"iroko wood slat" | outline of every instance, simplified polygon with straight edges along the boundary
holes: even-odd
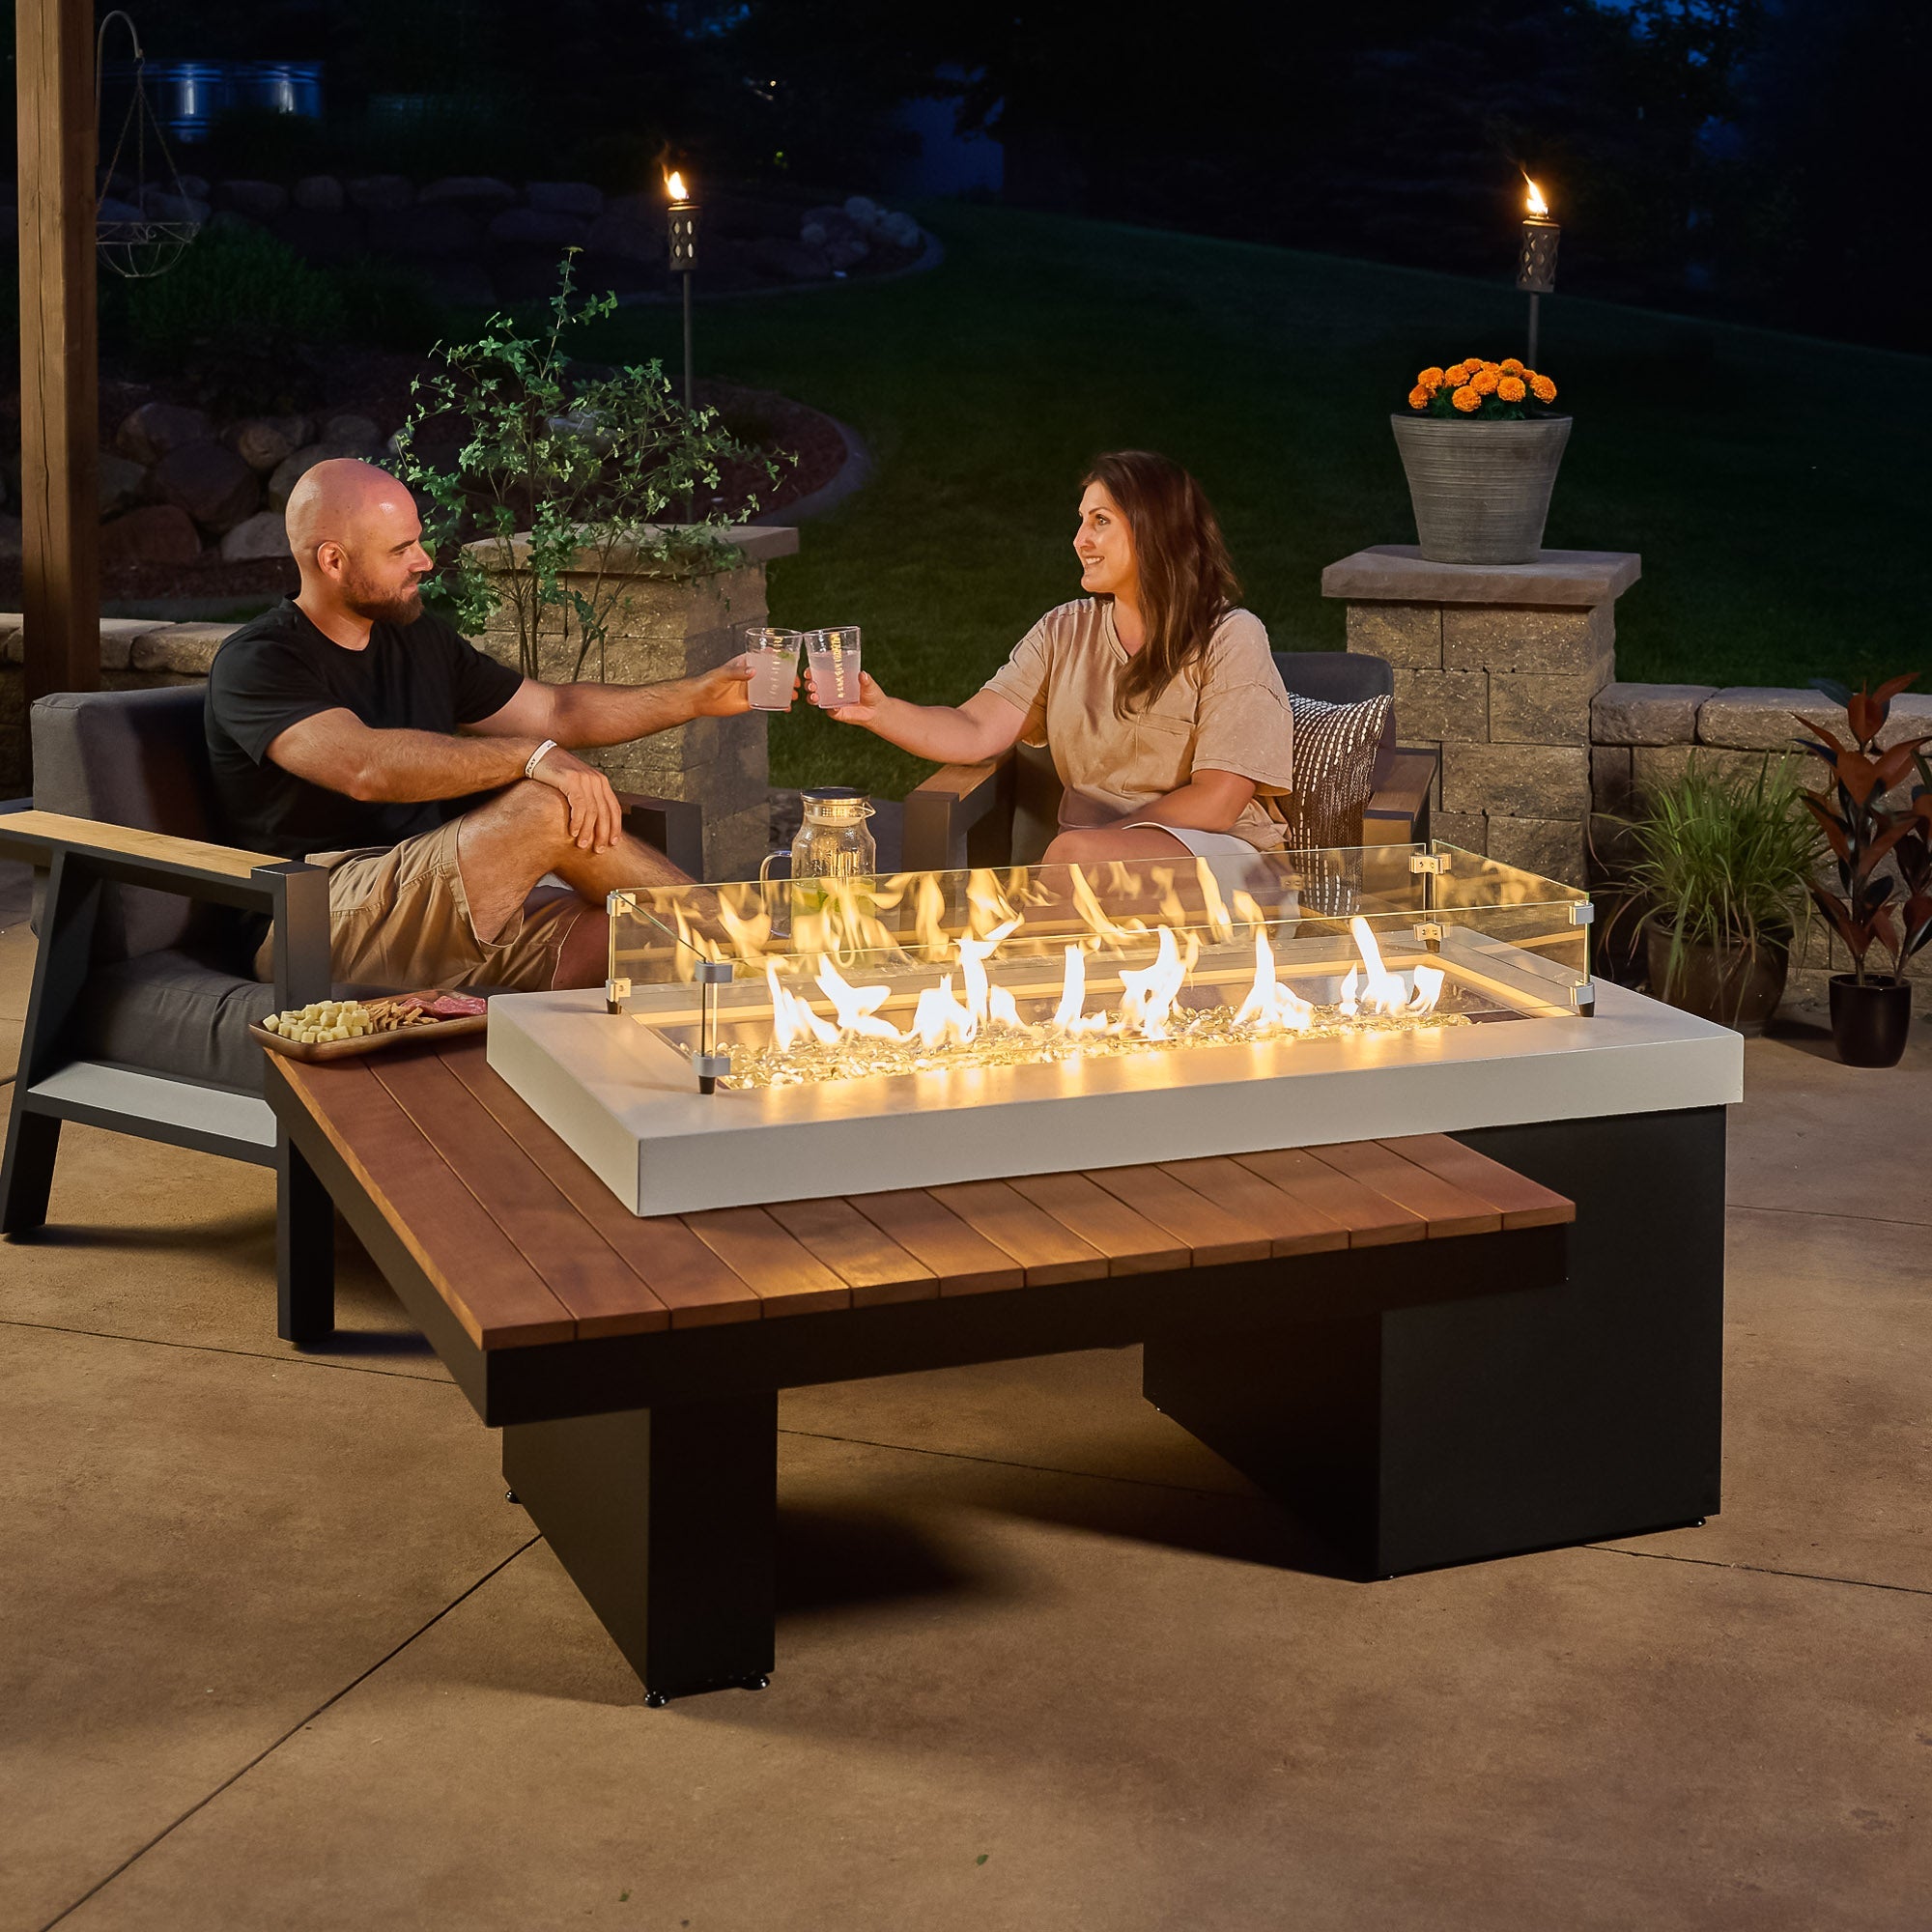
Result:
[[[1207,1157],[1162,1164],[1165,1172],[1264,1232],[1269,1239],[1271,1254],[1277,1257],[1341,1249],[1350,1246],[1350,1230],[1343,1222],[1275,1186],[1230,1157]]]
[[[650,1332],[669,1326],[669,1313],[646,1284],[598,1234],[438,1056],[404,1049],[368,1062],[377,1079],[405,1110],[473,1197],[479,1209],[495,1221],[576,1321],[579,1336]]]
[[[705,1210],[681,1216],[686,1226],[759,1293],[766,1318],[850,1306],[853,1293],[846,1283],[810,1253],[761,1208],[735,1208]]]
[[[443,1049],[440,1058],[571,1203],[587,1225],[642,1279],[668,1312],[673,1328],[761,1319],[763,1309],[756,1292],[675,1217],[639,1217],[629,1211],[598,1178],[487,1064],[485,1048],[468,1039]]]
[[[311,1112],[363,1191],[401,1239],[470,1338],[482,1349],[568,1341],[576,1335],[576,1322],[496,1222],[478,1211],[473,1198],[364,1062],[316,1066],[282,1059],[277,1069]]]
[[[1272,1185],[1301,1201],[1348,1231],[1350,1246],[1384,1245],[1427,1238],[1427,1220],[1299,1148],[1236,1155],[1236,1162]]]
[[[479,1347],[499,1348],[1077,1281],[1570,1221],[1571,1203],[1443,1135],[1346,1144],[739,1208],[654,1219],[634,1217],[488,1065],[481,1042],[466,1041],[433,1053],[411,1049],[329,1067],[280,1061],[277,1067]]]
[[[843,1280],[851,1290],[853,1306],[937,1297],[939,1282],[930,1270],[844,1198],[822,1198],[771,1205],[767,1210],[790,1235]]]
[[[1185,1243],[1095,1183],[1095,1179],[1078,1172],[1015,1178],[1010,1183],[1017,1192],[1093,1248],[1107,1256],[1109,1274],[1163,1271],[1190,1266],[1193,1259]]]
[[[990,1180],[943,1185],[925,1191],[1018,1263],[1025,1272],[1025,1285],[1037,1286],[1104,1277],[1109,1271],[1107,1258],[1005,1181]]]
[[[1443,1134],[1411,1136],[1381,1144],[1499,1209],[1505,1229],[1574,1223],[1576,1208],[1572,1202],[1488,1156]]]
[[[1190,1254],[1194,1266],[1267,1259],[1272,1244],[1270,1236],[1260,1227],[1155,1165],[1139,1165],[1093,1172],[1092,1180],[1121,1201],[1132,1204],[1138,1211],[1173,1236]]]
[[[247,879],[257,867],[281,866],[282,858],[98,820],[31,810],[7,815],[5,829],[10,838],[34,838],[82,851],[156,861],[237,879]]]
[[[1429,1239],[1497,1231],[1501,1225],[1500,1213],[1483,1199],[1425,1169],[1379,1142],[1350,1142],[1312,1150],[1318,1159],[1345,1173],[1427,1219]]]
[[[934,1273],[941,1295],[1000,1291],[1022,1286],[1025,1271],[1005,1252],[964,1222],[923,1189],[905,1189],[851,1197],[851,1204]]]

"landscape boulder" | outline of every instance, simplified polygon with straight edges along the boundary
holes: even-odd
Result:
[[[587,232],[587,223],[578,216],[529,208],[510,208],[496,215],[489,224],[489,238],[500,245],[534,246],[554,249],[583,244]]]
[[[152,466],[172,450],[212,440],[212,426],[204,411],[157,401],[141,405],[125,418],[116,433],[115,447],[120,453],[147,468]]]
[[[215,441],[186,444],[164,455],[150,472],[149,491],[158,501],[181,508],[201,528],[219,536],[255,512],[261,501],[261,482],[246,463],[233,450]]]
[[[331,213],[340,212],[344,205],[344,192],[340,181],[330,175],[313,175],[298,180],[293,187],[293,201],[298,208],[316,213]]]
[[[383,439],[377,424],[367,416],[353,412],[343,412],[328,416],[323,423],[320,440],[325,443],[337,446],[350,453],[372,453],[382,448]]]
[[[177,177],[177,186],[182,194],[205,202],[211,200],[211,185],[208,179],[195,174],[186,174]]]
[[[209,220],[213,211],[207,201],[172,192],[150,188],[144,198],[143,206],[149,219],[162,223],[203,225]]]
[[[611,256],[642,263],[663,262],[668,252],[667,225],[662,218],[651,220],[625,209],[607,213],[589,225],[585,245],[587,252]]]
[[[416,198],[413,185],[408,178],[398,175],[377,175],[350,181],[346,185],[346,196],[352,206],[367,211],[393,211],[411,206]]]
[[[230,425],[222,439],[257,474],[269,475],[289,456],[308,442],[312,432],[308,418],[298,415],[246,417]]]
[[[495,178],[471,176],[444,177],[424,186],[418,199],[425,203],[446,203],[470,204],[500,209],[509,207],[517,201],[516,190],[507,184]]]
[[[98,458],[98,474],[99,512],[103,518],[142,500],[145,494],[147,466],[110,451],[102,451]]]
[[[191,518],[174,504],[156,504],[137,509],[101,526],[98,536],[99,559],[103,565],[136,563],[176,564],[194,561],[201,554],[202,541]]]
[[[923,241],[922,231],[917,221],[905,212],[893,212],[884,215],[876,230],[877,238],[893,246],[913,251],[920,248]]]
[[[377,255],[414,260],[438,260],[472,253],[482,242],[482,228],[475,215],[457,203],[420,203],[408,209],[372,212],[369,218],[369,247]]]
[[[216,197],[224,208],[256,220],[265,220],[283,212],[289,203],[288,190],[278,184],[249,179],[224,181],[216,191]]]
[[[277,510],[265,509],[247,518],[225,534],[220,542],[220,554],[224,561],[247,561],[289,556],[291,553],[283,513]]]
[[[565,214],[591,221],[605,212],[605,197],[602,191],[590,184],[579,182],[534,182],[527,185],[526,197],[531,209],[547,213]]]

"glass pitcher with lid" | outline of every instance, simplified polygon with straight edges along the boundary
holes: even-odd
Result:
[[[780,858],[789,859],[792,884],[790,897],[794,910],[813,909],[825,896],[824,881],[868,879],[876,869],[876,843],[866,823],[875,812],[867,794],[851,787],[828,786],[802,791],[803,822],[788,850],[769,854],[760,866],[759,883],[769,890],[773,867]]]

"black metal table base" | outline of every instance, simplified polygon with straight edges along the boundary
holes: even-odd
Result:
[[[1719,1108],[1474,1131],[1458,1137],[1577,1202],[1575,1225],[805,1316],[485,1352],[477,1350],[302,1108],[286,1104],[288,1131],[488,1424],[502,1427],[504,1477],[647,1690],[651,1706],[709,1690],[763,1684],[774,1663],[777,1393],[784,1387],[1142,1342],[1147,1397],[1282,1502],[1312,1520],[1370,1577],[1689,1523],[1717,1513],[1719,1476],[1724,1114]],[[326,1286],[312,1270],[284,1307],[320,1311]]]

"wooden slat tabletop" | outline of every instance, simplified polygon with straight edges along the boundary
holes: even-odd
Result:
[[[483,1043],[474,1039],[323,1065],[276,1059],[272,1068],[306,1108],[479,1348],[496,1349],[732,1321],[810,1316],[844,1308],[1569,1222],[1573,1204],[1442,1134],[973,1182],[648,1218],[634,1216],[488,1065]]]

